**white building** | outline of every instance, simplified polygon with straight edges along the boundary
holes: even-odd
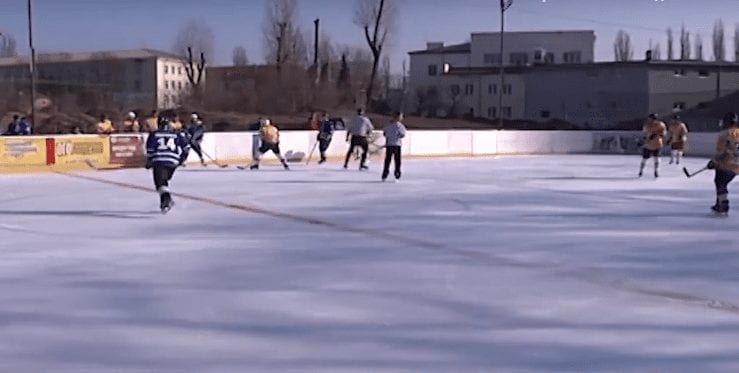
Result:
[[[181,57],[171,53],[148,49],[131,50],[84,53],[67,53],[41,54],[37,56],[37,89],[38,93],[60,101],[74,100],[79,102],[94,102],[95,98],[103,97],[123,109],[133,108],[152,109],[172,108],[189,93],[190,86]],[[0,81],[2,85],[22,94],[28,90],[30,77],[28,56],[21,57],[0,58]]]
[[[442,115],[450,110],[479,117],[497,118],[498,94],[504,94],[503,116],[509,118],[518,118],[524,114],[525,85],[523,79],[512,69],[504,86],[499,88],[499,75],[490,75],[490,69],[500,65],[501,60],[500,49],[500,33],[472,33],[470,42],[446,46],[442,42],[428,43],[426,49],[410,52],[409,90],[416,96],[415,109],[425,106],[422,110],[430,114]],[[573,64],[590,63],[594,61],[595,35],[593,31],[557,31],[505,32],[504,37],[505,55],[502,59],[505,66],[515,67],[552,64]],[[475,74],[476,69],[485,70],[483,75]],[[433,110],[434,106],[441,108],[441,112]]]

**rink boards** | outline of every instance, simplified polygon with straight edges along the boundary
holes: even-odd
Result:
[[[403,143],[403,155],[413,157],[480,156],[522,154],[579,154],[596,153],[637,154],[641,133],[636,131],[509,131],[487,130],[450,130],[446,131],[410,131]],[[61,171],[91,168],[122,168],[143,166],[145,134],[111,135],[113,136],[80,135],[9,137],[0,137],[0,172],[30,172]],[[202,146],[208,160],[224,163],[248,163],[254,158],[259,142],[258,136],[253,132],[206,133]],[[313,161],[318,159],[315,131],[286,131],[281,133],[281,151],[289,162],[306,162],[309,158]],[[692,133],[689,138],[687,155],[700,156],[709,156],[713,154],[717,133]],[[333,159],[342,159],[348,150],[345,131],[337,131],[326,155]],[[374,155],[382,153],[383,138],[381,132],[375,132],[371,138],[370,153]],[[187,162],[199,162],[197,155],[192,152]],[[275,160],[274,154],[265,154],[265,160]]]

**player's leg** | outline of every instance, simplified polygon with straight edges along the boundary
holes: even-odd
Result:
[[[260,161],[263,156],[270,148],[267,144],[263,142],[258,150],[258,154],[256,158],[253,162],[251,166],[249,167],[251,170],[255,170],[259,168]]]
[[[656,179],[659,175],[660,157],[660,150],[658,149],[653,152],[652,155],[654,158],[654,176]]]
[[[650,158],[650,152],[648,149],[644,148],[642,150],[642,157],[639,170],[638,176],[641,177],[643,176],[643,171],[646,165],[647,160]]]
[[[195,151],[199,158],[201,162],[201,164],[205,165],[205,162],[201,146],[201,143],[198,141],[193,141],[191,144],[191,148]]]
[[[394,150],[395,174],[394,172],[395,179],[398,180],[401,178],[401,169],[402,149],[400,146],[396,146]]]
[[[318,163],[321,164],[325,162],[326,162],[326,152],[329,146],[329,141],[323,139],[319,139],[319,147],[320,159]]]
[[[367,155],[368,157],[369,146],[368,141],[366,137],[362,138],[361,137],[360,147],[362,151],[361,161],[360,162],[360,169],[363,170],[368,168],[366,165]]]
[[[392,152],[391,147],[386,147],[385,152],[385,157],[383,166],[382,177],[382,181],[385,181],[389,174],[389,171],[390,165],[392,158]]]
[[[721,169],[716,169],[715,174],[714,182],[716,187],[716,195],[717,193],[716,204],[712,208],[712,210],[718,213],[728,213],[729,209],[728,188],[728,184],[735,178],[736,174],[732,171]]]
[[[357,143],[356,138],[357,137],[352,136],[350,142],[350,146],[346,155],[344,164],[344,168],[348,168],[348,163],[352,154],[353,153]]]
[[[170,167],[160,166],[153,166],[153,176],[156,189],[160,197],[160,209],[164,210],[170,206],[171,202],[171,197],[169,187],[169,182],[172,176],[174,169]]]
[[[271,148],[272,152],[275,154],[282,164],[285,170],[286,170],[290,169],[285,159],[282,157],[279,145],[279,143],[275,143]]]

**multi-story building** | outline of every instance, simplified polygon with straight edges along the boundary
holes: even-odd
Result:
[[[454,111],[459,111],[455,107],[459,99],[457,86],[479,85],[482,89],[478,91],[479,95],[469,94],[470,89],[463,90],[464,113],[473,113],[477,116],[486,116],[497,110],[497,98],[492,106],[484,97],[483,91],[487,90],[489,98],[496,96],[499,90],[509,104],[504,107],[504,116],[510,112],[512,118],[523,112],[522,101],[524,89],[520,77],[512,76],[502,89],[498,89],[497,79],[488,75],[488,70],[499,66],[502,60],[504,66],[515,67],[549,64],[576,64],[593,62],[595,35],[593,31],[556,31],[508,32],[504,34],[505,56],[500,56],[500,33],[472,33],[470,42],[447,46],[440,42],[428,43],[425,50],[410,52],[409,89],[417,98],[414,108],[418,108],[419,101],[429,101],[427,96],[433,96],[435,100],[445,104],[440,107],[449,106]],[[474,75],[481,68],[485,75]],[[469,104],[476,100],[477,105]],[[450,111],[443,108],[441,112]]]
[[[148,49],[85,53],[67,53],[41,54],[37,56],[37,90],[39,94],[58,100],[81,106],[103,100],[111,102],[123,109],[128,108],[157,109],[173,107],[190,92],[190,86],[181,57],[171,53]],[[30,84],[29,57],[0,58],[0,81],[4,86],[21,93],[26,92]]]

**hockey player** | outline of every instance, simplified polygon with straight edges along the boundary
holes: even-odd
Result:
[[[109,135],[116,131],[111,121],[107,115],[104,114],[100,116],[100,120],[97,124],[96,128],[97,134],[104,135]]]
[[[279,129],[274,125],[273,125],[269,119],[260,119],[260,126],[259,133],[261,140],[261,145],[259,149],[259,154],[254,164],[250,166],[251,171],[258,169],[261,158],[266,152],[271,151],[275,154],[282,164],[285,170],[289,170],[289,167],[280,152],[279,143]]]
[[[685,149],[687,142],[688,129],[686,124],[681,119],[679,115],[674,115],[668,127],[670,138],[669,142],[671,146],[671,158],[669,164],[675,163],[679,165]]]
[[[140,132],[140,124],[135,113],[133,112],[129,112],[126,119],[124,120],[123,125],[123,132],[132,133],[136,133]]]
[[[321,164],[327,161],[326,152],[331,142],[334,131],[333,123],[329,119],[328,113],[324,112],[319,126],[319,133],[317,139],[319,143],[320,161],[317,163]]]
[[[181,133],[176,133],[169,127],[176,116],[171,111],[165,111],[158,116],[158,129],[149,135],[146,146],[147,154],[146,169],[153,169],[153,178],[156,189],[160,196],[160,208],[163,213],[168,212],[174,205],[169,188],[169,183],[177,167],[181,165],[187,159],[188,153],[188,144],[186,136]]]
[[[347,141],[351,141],[350,146],[345,158],[344,169],[348,168],[348,162],[355,148],[360,146],[362,152],[359,170],[367,170],[366,161],[369,148],[368,138],[374,129],[372,123],[368,117],[366,117],[363,109],[357,109],[357,116],[351,120],[347,127]]]
[[[660,120],[658,118],[656,114],[650,114],[643,128],[644,139],[644,143],[642,151],[642,159],[638,176],[642,177],[647,160],[654,156],[654,176],[656,179],[659,175],[658,172],[660,163],[659,154],[661,149],[664,144],[664,140],[667,130],[666,125]]]
[[[186,132],[188,133],[192,150],[194,150],[199,157],[202,165],[207,166],[204,159],[201,145],[204,137],[205,129],[204,125],[201,119],[197,113],[192,113],[190,121],[186,128]]]
[[[722,122],[725,129],[719,136],[717,144],[717,154],[708,164],[708,169],[715,169],[715,176],[714,180],[717,196],[715,205],[710,208],[717,214],[728,214],[729,210],[728,185],[735,177],[739,170],[739,118],[736,113],[727,113]]]
[[[406,129],[402,122],[403,118],[403,113],[399,112],[395,114],[393,121],[385,125],[383,132],[386,139],[386,145],[385,147],[386,153],[382,175],[382,181],[384,182],[387,178],[389,174],[389,169],[391,161],[394,160],[395,165],[394,174],[397,183],[401,176],[401,156],[402,140],[406,134]]]

